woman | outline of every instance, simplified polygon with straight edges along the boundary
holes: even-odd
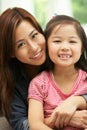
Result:
[[[14,130],[29,130],[27,118],[28,114],[28,108],[27,97],[28,85],[30,81],[35,75],[39,73],[39,66],[44,63],[45,59],[45,40],[42,29],[35,19],[30,13],[25,10],[21,8],[15,7],[16,8],[8,9],[1,14],[0,19],[0,93],[0,109],[1,109],[3,113],[11,123],[12,127],[13,125]],[[84,113],[82,110],[81,118],[79,118],[78,114],[76,115],[78,118],[77,125],[79,125],[79,121],[80,123],[82,118],[85,121],[87,118],[86,110]],[[75,121],[72,123],[76,124],[76,120],[75,119],[77,118],[74,118]],[[83,126],[84,125],[86,123],[82,122]]]
[[[25,10],[21,8],[15,8],[11,9],[7,9],[0,17],[0,37],[1,35],[0,44],[0,49],[1,47],[0,56],[1,56],[0,63],[0,76],[1,86],[0,104],[0,108],[2,108],[2,112],[4,109],[4,113],[8,120],[9,120],[10,115],[10,111],[12,108],[11,121],[11,122],[15,130],[24,129],[25,129],[29,126],[26,126],[27,112],[28,105],[27,104],[27,91],[28,85],[30,81],[39,71],[39,65],[41,65],[45,60],[45,40],[42,29],[33,16]],[[10,105],[12,101],[12,107],[11,109]],[[14,94],[14,86],[15,88],[15,97]]]

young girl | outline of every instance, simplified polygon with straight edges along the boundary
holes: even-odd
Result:
[[[29,89],[29,94],[28,98],[30,99],[29,102],[29,121],[30,129],[33,130],[39,130],[40,125],[42,125],[45,123],[53,129],[58,129],[62,128],[64,130],[75,130],[83,128],[83,129],[87,127],[85,124],[85,127],[81,126],[80,121],[77,129],[75,125],[73,125],[73,120],[75,116],[76,112],[74,111],[78,108],[81,113],[80,109],[86,109],[86,106],[82,107],[81,105],[77,105],[77,107],[73,107],[76,105],[71,105],[72,102],[69,102],[68,107],[65,103],[65,99],[69,101],[69,100],[73,98],[74,95],[81,95],[87,92],[87,59],[86,55],[87,47],[87,42],[86,35],[84,31],[79,22],[71,17],[63,15],[62,15],[54,17],[52,20],[51,19],[48,23],[45,30],[45,34],[47,42],[47,54],[50,56],[47,56],[46,65],[45,71],[44,71],[31,81]],[[72,112],[71,117],[68,117],[70,112],[71,114]],[[70,105],[73,106],[69,108]],[[68,111],[67,114],[66,113],[65,115],[66,111]]]

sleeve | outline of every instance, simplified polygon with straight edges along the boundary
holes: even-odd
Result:
[[[41,102],[43,102],[43,98],[42,87],[39,83],[34,80],[30,83],[28,93],[28,97],[29,99],[33,99],[37,100]]]
[[[82,95],[83,97],[86,101],[87,103],[87,94],[84,94]]]
[[[39,75],[41,76],[38,76],[31,81],[29,86],[28,93],[28,98],[30,99],[34,99],[39,101],[43,103],[44,98],[46,97],[46,92],[47,94],[46,89],[46,87],[43,79],[43,75]]]
[[[29,130],[28,121],[28,114],[27,110],[28,108],[26,107],[29,107],[25,104],[24,103],[22,99],[16,95],[15,95],[14,99],[12,103],[12,109],[10,121],[11,125],[12,126],[14,130]]]

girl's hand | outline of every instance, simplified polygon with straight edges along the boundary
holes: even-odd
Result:
[[[55,122],[54,125],[51,121],[51,117],[46,118],[44,119],[44,123],[51,128],[54,128],[55,126]]]

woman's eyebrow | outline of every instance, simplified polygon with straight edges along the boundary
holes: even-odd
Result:
[[[31,31],[28,35],[29,36],[31,36],[35,30],[35,29]],[[21,39],[15,42],[18,43],[24,40],[26,38],[22,38],[24,39]],[[25,35],[25,37],[26,37],[26,36]]]
[[[16,44],[24,40],[25,39],[21,39],[15,42]]]
[[[29,36],[31,36],[35,30],[36,29],[32,30],[29,34]]]

